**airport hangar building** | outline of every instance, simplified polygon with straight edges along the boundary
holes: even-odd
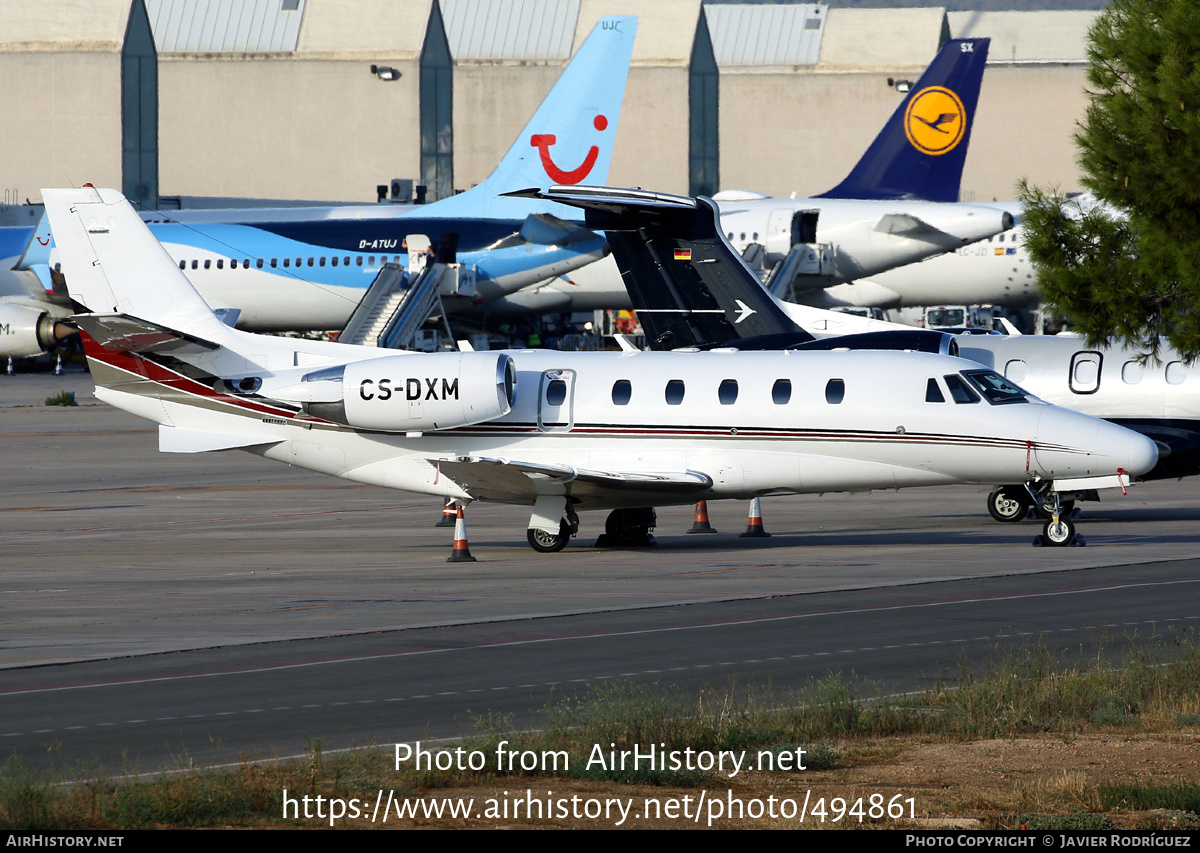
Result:
[[[846,9],[820,4],[733,6],[690,0],[121,0],[61,0],[48,7],[19,0],[0,0],[0,57],[3,109],[12,122],[0,156],[0,179],[7,201],[39,200],[42,186],[109,185],[152,207],[159,196],[221,196],[348,201],[373,199],[375,186],[397,176],[428,185],[430,200],[481,181],[511,144],[573,53],[603,15],[638,14],[639,25],[609,183],[697,195],[727,188],[804,196],[829,189],[844,176],[947,38],[987,36],[993,40],[963,181],[963,200],[1011,199],[1019,177],[1070,190],[1079,186],[1072,134],[1085,109],[1086,34],[1097,12],[947,13],[944,8]]]

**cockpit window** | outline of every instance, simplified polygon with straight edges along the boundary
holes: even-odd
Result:
[[[980,399],[979,395],[969,387],[965,380],[960,376],[956,374],[944,375],[944,379],[949,390],[952,398],[956,404],[971,404],[978,403]]]
[[[995,371],[988,370],[963,371],[964,376],[993,404],[1019,403],[1027,402],[1027,392]]]
[[[945,398],[936,379],[931,377],[927,381],[927,386],[926,390],[925,401],[931,403],[945,403]]]

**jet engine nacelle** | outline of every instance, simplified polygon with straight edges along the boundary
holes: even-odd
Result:
[[[312,401],[304,405],[309,414],[360,429],[394,432],[425,432],[483,423],[505,415],[511,410],[516,380],[516,369],[510,356],[491,353],[436,353],[375,358],[309,374],[301,382],[313,384]]]
[[[56,332],[56,322],[46,311],[31,307],[0,302],[0,356],[20,358],[35,357],[52,348],[57,344],[60,336]]]

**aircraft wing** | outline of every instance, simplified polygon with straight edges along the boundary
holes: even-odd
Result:
[[[876,232],[898,236],[939,245],[944,244],[950,248],[956,248],[962,244],[963,240],[926,222],[919,217],[909,214],[892,213],[882,216],[873,228]]]
[[[474,499],[519,500],[535,501],[539,495],[565,493],[580,497],[594,498],[613,491],[683,492],[701,491],[712,486],[713,480],[701,472],[620,472],[587,470],[564,465],[526,462],[501,458],[477,457],[460,457],[454,460],[435,462],[441,475],[449,477]]]
[[[195,354],[217,350],[219,345],[194,336],[123,314],[80,314],[71,316],[70,321],[107,349],[115,349],[126,352],[186,353]]]

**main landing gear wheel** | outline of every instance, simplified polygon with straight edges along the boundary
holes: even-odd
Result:
[[[527,530],[527,537],[529,545],[536,551],[540,553],[554,553],[562,550],[567,544],[571,536],[570,526],[564,519],[560,524],[560,528],[557,535],[553,533],[539,529],[531,528]]]
[[[613,510],[607,517],[605,527],[605,535],[596,545],[626,547],[646,546],[654,544],[649,532],[656,524],[656,514],[653,508],[625,508]]]
[[[1075,536],[1075,526],[1065,515],[1060,515],[1059,521],[1055,523],[1052,518],[1046,522],[1043,532],[1043,540],[1046,545],[1059,547],[1068,545]]]
[[[1032,502],[1027,492],[1021,487],[1006,486],[998,489],[990,493],[987,499],[988,512],[994,520],[1003,523],[1016,523],[1022,521],[1026,516]]]

